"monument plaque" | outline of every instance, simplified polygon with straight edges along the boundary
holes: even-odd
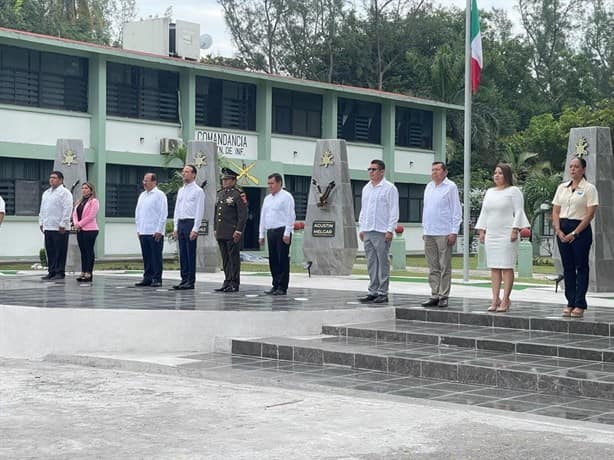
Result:
[[[335,237],[335,222],[329,221],[314,221],[312,225],[312,237]]]
[[[304,251],[305,261],[311,264],[311,273],[318,275],[350,275],[353,266],[358,246],[354,213],[353,200],[349,175],[346,144],[344,140],[318,140],[313,164],[312,185],[309,192],[305,226],[312,231],[306,231],[304,237]]]
[[[203,219],[199,228],[199,232],[198,230],[199,235],[202,235],[207,236],[209,233],[209,223],[208,221]]]
[[[196,183],[203,188],[205,194],[204,217],[198,232],[196,263],[198,272],[215,272],[219,270],[220,264],[220,259],[218,246],[213,233],[209,231],[209,222],[213,222],[215,210],[216,192],[219,183],[217,163],[217,146],[215,142],[207,141],[197,141],[189,140],[187,148],[186,164],[193,164],[197,169]]]

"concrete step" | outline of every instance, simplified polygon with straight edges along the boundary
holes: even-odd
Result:
[[[273,337],[258,339],[232,341],[232,352],[236,354],[321,365],[333,365],[400,375],[444,380],[461,383],[485,385],[505,389],[528,391],[558,395],[569,395],[614,400],[614,363],[509,352],[478,349],[469,349],[452,345],[391,341],[372,338],[332,335],[321,335],[314,337]]]
[[[325,325],[322,330],[322,334],[341,336],[375,339],[379,341],[406,343],[420,343],[434,345],[449,345],[478,350],[539,355],[614,363],[614,337],[588,334],[575,334],[542,330],[519,329],[461,324],[396,319],[367,323],[343,325]]]

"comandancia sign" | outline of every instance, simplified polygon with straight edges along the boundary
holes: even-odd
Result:
[[[226,157],[231,157],[249,159],[257,159],[257,136],[239,133],[198,129],[195,132],[195,140],[200,141],[209,141],[216,142],[218,150],[218,155],[222,155]]]

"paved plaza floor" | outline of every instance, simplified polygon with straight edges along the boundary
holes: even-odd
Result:
[[[370,392],[345,391],[332,388],[309,389],[278,387],[252,383],[237,373],[233,381],[74,365],[51,362],[0,360],[1,389],[0,426],[0,459],[19,459],[284,459],[468,459],[481,460],[504,459],[604,459],[614,457],[614,430],[611,426],[430,400],[406,398]]]
[[[614,399],[507,389],[338,366],[329,366],[225,353],[199,353],[197,349],[171,353],[102,352],[48,356],[41,360],[0,359],[0,458],[333,458],[337,459],[424,458],[606,458],[614,456]],[[176,292],[169,289],[178,275],[170,272],[163,288],[134,288],[138,274],[116,273],[100,274],[91,285],[81,285],[68,277],[64,282],[43,283],[34,272],[0,275],[0,304],[16,308],[26,306],[42,308],[283,312],[305,310],[352,309],[360,306],[356,298],[365,292],[365,277],[320,277],[294,276],[287,296],[273,297],[263,294],[271,279],[258,274],[244,274],[240,293],[218,294],[212,290],[221,284],[221,274],[199,274],[196,290]],[[547,373],[588,373],[603,381],[614,381],[614,364],[605,362],[589,364],[572,359],[528,358],[523,363],[506,351],[461,349],[451,346],[442,351],[426,344],[403,345],[400,350],[448,363],[481,360]],[[574,324],[605,336],[588,338],[581,333],[549,331],[513,330],[501,331],[514,344],[528,340],[535,346],[577,347],[579,342],[599,341],[602,348],[614,350],[614,339],[601,329],[614,325],[614,295],[608,293],[591,296],[587,317]],[[454,285],[451,303],[445,314],[477,318],[482,325],[450,325],[442,334],[485,342],[497,328],[483,326],[484,311],[489,302],[489,289],[481,285]],[[564,296],[548,286],[522,287],[514,292],[512,312],[502,317],[520,323],[530,317],[538,324],[562,324],[559,315]],[[410,312],[424,312],[416,306],[429,294],[425,282],[393,281],[389,306],[408,307]],[[323,336],[293,338],[354,347],[374,347],[382,353],[398,353],[400,344],[361,338]],[[397,333],[411,322],[382,321],[364,326]],[[431,334],[428,324],[411,325],[412,333]]]

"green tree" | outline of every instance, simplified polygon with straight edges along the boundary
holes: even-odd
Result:
[[[285,50],[281,46],[282,42],[281,37],[282,33],[283,19],[288,13],[289,0],[217,0],[224,10],[226,23],[233,37],[233,41],[237,47],[240,57],[247,62],[250,68],[271,73],[279,73]]]
[[[562,180],[562,175],[558,173],[556,174],[533,174],[528,177],[522,188],[525,204],[525,211],[530,222],[539,210],[542,203],[550,203],[555,193],[558,186]]]
[[[532,47],[531,68],[535,75],[535,80],[543,100],[549,102],[550,110],[555,113],[560,112],[566,101],[565,83],[570,70],[569,59],[572,55],[573,31],[579,28],[581,17],[580,13],[585,9],[588,0],[517,0],[521,18],[521,23],[525,31],[528,44]]]

